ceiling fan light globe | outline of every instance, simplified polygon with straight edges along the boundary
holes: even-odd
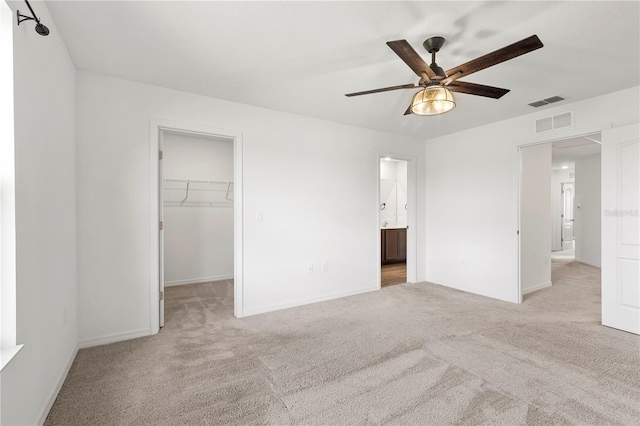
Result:
[[[442,86],[429,86],[414,95],[411,106],[411,113],[418,115],[436,115],[445,113],[455,108],[455,100],[452,93],[446,88]]]

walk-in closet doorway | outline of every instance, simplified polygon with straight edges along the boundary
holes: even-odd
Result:
[[[241,135],[207,129],[152,123],[152,133],[157,135],[155,165],[156,187],[153,193],[157,194],[157,248],[158,255],[156,265],[157,286],[152,291],[152,319],[156,318],[156,331],[170,321],[173,313],[188,307],[190,303],[206,303],[216,310],[216,314],[242,316],[241,301],[242,289],[241,246],[241,170]],[[154,315],[153,308],[154,304],[157,308]]]

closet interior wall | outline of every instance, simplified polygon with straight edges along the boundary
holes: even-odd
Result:
[[[233,278],[234,259],[233,252],[233,142],[227,139],[207,137],[194,135],[165,132],[163,136],[163,177],[164,241],[164,258],[165,286],[214,281]]]

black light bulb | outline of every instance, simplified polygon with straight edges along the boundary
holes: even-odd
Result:
[[[36,32],[41,35],[43,36],[47,36],[49,34],[49,30],[47,27],[40,23],[37,23],[35,27]]]

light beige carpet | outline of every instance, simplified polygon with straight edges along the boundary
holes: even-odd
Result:
[[[80,351],[47,420],[47,425],[185,425],[222,424],[397,425],[500,424],[505,425],[594,424],[638,424],[640,417],[640,337],[600,325],[599,269],[567,260],[553,261],[553,287],[530,294],[522,305],[509,304],[431,284],[395,285],[376,292],[238,320],[232,317],[232,283],[226,282],[167,288],[167,326],[157,335]]]

